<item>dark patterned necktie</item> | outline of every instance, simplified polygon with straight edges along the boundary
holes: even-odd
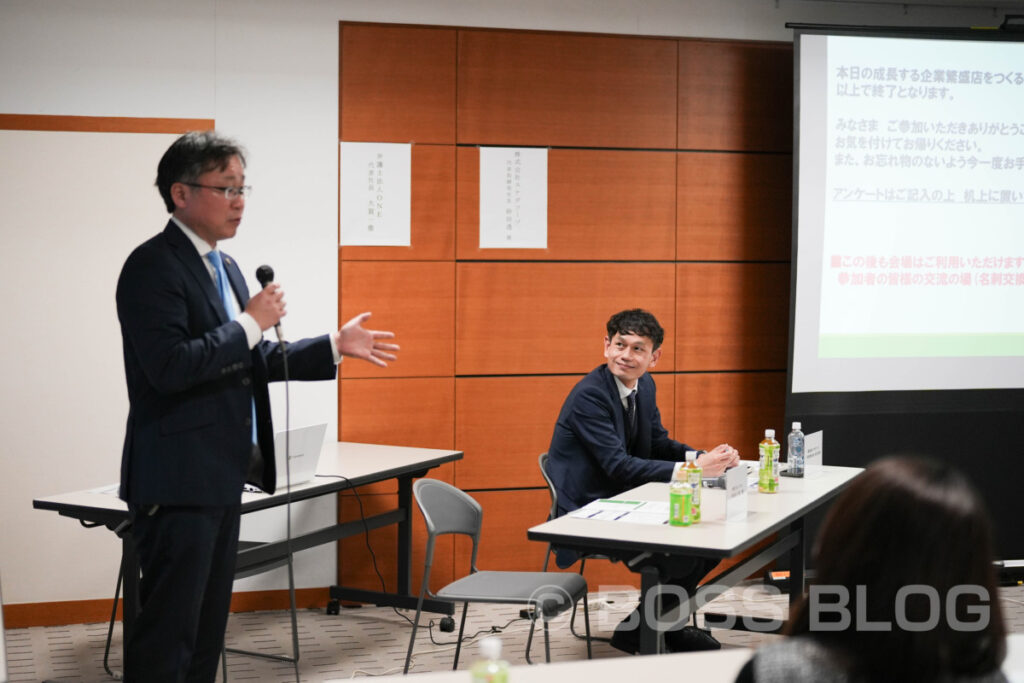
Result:
[[[626,439],[627,453],[632,453],[633,449],[633,444],[636,433],[636,390],[634,389],[627,397],[626,426]]]

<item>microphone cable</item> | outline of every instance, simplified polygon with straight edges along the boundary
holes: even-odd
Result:
[[[293,496],[290,473],[290,389],[287,346],[281,334],[280,327],[277,326],[279,348],[281,353],[283,370],[285,398],[285,457],[286,491],[286,545],[290,611],[292,630],[293,656],[292,660],[296,683],[300,683],[300,677],[298,665],[299,659],[299,649],[297,625],[297,613],[296,596],[293,563],[292,538],[292,508]]]
[[[292,631],[293,656],[292,660],[296,683],[301,683],[298,665],[299,657],[295,585],[293,563],[292,536],[292,511],[293,495],[290,471],[290,383],[287,344],[284,340],[281,326],[279,321],[274,326],[281,355],[285,396],[285,478],[286,492],[285,496],[286,508],[286,546],[289,601]],[[262,265],[257,268],[256,279],[264,289],[274,280],[274,270],[268,265]]]

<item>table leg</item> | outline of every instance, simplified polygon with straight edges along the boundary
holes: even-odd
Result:
[[[138,557],[136,553],[131,533],[122,535],[122,558],[123,580],[122,619],[123,646],[126,647],[139,611],[139,591],[140,573]]]
[[[806,543],[804,518],[800,517],[792,524],[792,531],[797,536],[796,542],[789,551],[790,579],[789,603],[791,610],[803,596],[805,589],[805,577]]]
[[[640,615],[640,623],[639,654],[657,654],[660,634],[655,628],[655,624],[648,618],[648,614],[654,614],[657,621],[660,580],[659,571],[655,566],[647,565],[641,569],[641,597],[639,609]]]
[[[403,520],[398,522],[397,539],[397,580],[396,593],[407,596],[412,594],[411,589],[412,539],[412,477],[400,477],[398,481],[398,507],[405,512]]]

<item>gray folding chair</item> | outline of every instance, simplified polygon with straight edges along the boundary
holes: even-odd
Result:
[[[479,602],[526,605],[532,617],[526,648],[526,656],[528,663],[537,617],[543,621],[546,661],[550,662],[548,621],[572,607],[587,594],[586,581],[579,574],[511,571],[480,571],[476,566],[482,519],[482,508],[471,496],[448,484],[437,480],[423,478],[413,484],[414,497],[423,515],[428,533],[424,573],[403,673],[408,672],[425,595],[438,599],[464,603],[453,665],[457,669],[469,602]],[[462,534],[470,536],[473,541],[469,575],[450,583],[435,594],[428,589],[437,536],[445,534]],[[591,647],[588,639],[587,654],[591,658]],[[588,637],[590,631],[589,620],[585,620]]]
[[[550,506],[548,520],[553,519],[558,516],[557,499],[557,492],[548,472],[548,452],[540,453],[538,460],[539,468],[548,488],[550,499]],[[588,624],[587,634],[583,635],[576,633],[574,624],[577,609],[574,603],[570,623],[570,631],[576,638],[588,640],[588,648],[592,640],[597,640],[608,643],[609,638],[591,637],[589,630],[589,612],[588,595],[583,595],[583,602],[585,618]],[[606,555],[594,554],[584,554],[580,553],[579,575],[583,575],[587,559],[608,559]],[[554,551],[549,543],[543,566],[543,571],[547,572],[550,559]]]

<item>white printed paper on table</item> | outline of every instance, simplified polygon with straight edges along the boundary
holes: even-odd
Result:
[[[805,436],[805,453],[804,476],[807,478],[812,478],[820,476],[823,471],[823,429]]]
[[[632,501],[609,499],[598,499],[581,508],[569,513],[570,517],[651,525],[659,525],[668,523],[669,510],[667,501]]]
[[[480,248],[547,248],[548,149],[524,148],[480,147],[479,228]]]
[[[341,159],[339,195],[340,199],[340,246],[411,246],[411,144],[340,142]]]

